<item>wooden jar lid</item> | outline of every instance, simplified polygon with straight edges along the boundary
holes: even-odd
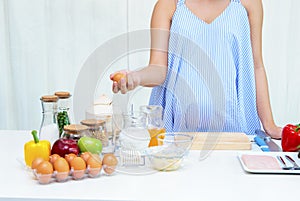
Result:
[[[104,120],[90,119],[85,119],[87,120],[82,120],[81,123],[82,124],[87,126],[91,126],[89,127],[94,126],[99,126],[104,124],[106,122]]]
[[[64,131],[67,131],[73,133],[78,133],[83,131],[88,130],[88,127],[84,125],[78,124],[72,124],[68,125],[65,125],[64,127]]]
[[[54,93],[56,94],[55,95],[59,97],[57,98],[65,99],[63,98],[68,98],[72,95],[68,92],[64,91],[59,91]]]
[[[44,102],[57,102],[58,100],[58,96],[54,95],[45,95],[41,97],[40,100],[42,100]]]

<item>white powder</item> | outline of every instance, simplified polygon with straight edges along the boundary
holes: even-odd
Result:
[[[139,151],[143,151],[146,150],[150,141],[150,136],[148,130],[144,128],[135,127],[131,127],[129,128],[123,129],[120,133],[119,141],[122,148],[130,149]]]

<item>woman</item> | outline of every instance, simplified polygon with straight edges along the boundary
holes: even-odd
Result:
[[[113,93],[119,92],[124,93],[138,86],[154,87],[150,99],[150,104],[164,106],[164,120],[168,131],[176,131],[180,130],[191,131],[215,131],[244,132],[248,134],[254,134],[255,130],[260,128],[262,123],[264,131],[273,138],[281,138],[281,129],[274,122],[270,104],[267,80],[262,57],[262,32],[263,10],[261,0],[159,0],[154,7],[151,23],[151,49],[149,65],[141,70],[125,72],[127,77],[113,83]],[[111,74],[112,79],[115,74]]]

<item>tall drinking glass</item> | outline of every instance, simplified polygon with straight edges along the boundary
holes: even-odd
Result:
[[[144,105],[140,107],[140,111],[146,114],[147,120],[147,129],[149,133],[151,139],[148,145],[149,147],[158,145],[158,141],[156,137],[158,135],[166,132],[166,129],[164,127],[164,123],[162,117],[163,108],[161,106],[157,105]]]

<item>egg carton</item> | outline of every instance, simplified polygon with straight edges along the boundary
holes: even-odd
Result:
[[[90,168],[88,167],[84,170],[75,170],[71,168],[71,170],[67,172],[59,172],[55,171],[51,174],[42,174],[38,173],[35,169],[33,171],[34,177],[38,182],[40,184],[47,184],[55,182],[65,182],[75,180],[80,180],[90,178],[96,178],[101,176],[102,175],[112,175],[115,171],[115,167],[112,167],[103,165],[101,168]]]

